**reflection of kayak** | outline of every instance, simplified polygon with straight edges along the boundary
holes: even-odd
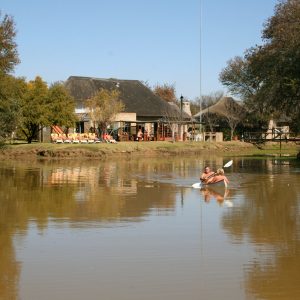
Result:
[[[209,203],[211,199],[215,199],[221,206],[223,203],[228,207],[232,207],[233,205],[233,203],[229,200],[225,200],[225,198],[227,198],[229,194],[229,189],[223,187],[217,188],[216,186],[216,188],[209,186],[210,187],[205,187],[201,188],[201,192],[204,198],[205,203]]]
[[[195,183],[191,186],[194,188],[199,188],[197,189],[208,187],[222,187],[226,188],[227,186],[227,184],[225,180],[223,179],[224,180],[219,180],[221,181],[206,184],[201,182]]]

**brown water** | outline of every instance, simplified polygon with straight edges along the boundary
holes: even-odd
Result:
[[[0,164],[0,299],[44,300],[55,299],[153,300],[200,299],[300,299],[300,165],[287,161],[244,159],[235,159],[231,168],[226,169],[230,184],[229,189],[201,190],[190,188],[197,181],[200,170],[206,163],[216,167],[224,165],[229,159],[199,157],[194,159],[178,158],[112,161],[108,162],[20,162]]]

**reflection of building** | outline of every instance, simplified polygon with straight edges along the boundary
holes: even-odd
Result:
[[[89,188],[91,191],[96,188],[98,182],[104,182],[107,187],[111,186],[113,180],[113,185],[116,190],[121,193],[130,194],[136,194],[137,190],[137,183],[135,179],[125,179],[116,177],[114,164],[105,164],[104,167],[82,167],[66,168],[60,167],[53,170],[50,175],[47,182],[53,185],[62,184],[72,184],[89,185]]]
[[[60,184],[73,183],[75,184],[83,180],[92,183],[98,174],[98,170],[95,168],[87,168],[81,167],[67,168],[60,167],[53,170],[49,178],[49,183],[54,184]]]
[[[137,180],[133,179],[129,179],[119,178],[117,182],[117,186],[115,188],[116,191],[123,194],[136,194],[137,192]]]

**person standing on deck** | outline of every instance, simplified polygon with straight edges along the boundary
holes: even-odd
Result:
[[[140,128],[137,134],[137,139],[138,141],[142,141],[143,139],[143,133],[141,128]]]

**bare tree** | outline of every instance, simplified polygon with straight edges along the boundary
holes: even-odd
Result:
[[[208,107],[213,105],[219,101],[223,96],[224,98],[224,92],[222,91],[215,91],[217,92],[213,92],[208,95],[202,95],[201,98],[201,108],[202,110]],[[197,97],[196,99],[190,102],[190,104],[192,115],[199,113],[200,107],[200,97]]]
[[[164,100],[168,102],[175,102],[176,104],[176,95],[175,84],[168,84],[166,83],[162,85],[160,84],[156,84],[156,86],[154,86],[153,92],[158,96]]]
[[[207,113],[203,114],[203,118],[206,123],[208,123],[210,130],[210,132],[214,132],[214,129],[218,123],[220,118],[217,114],[213,113],[211,113],[208,111]]]
[[[164,115],[162,119],[161,120],[162,123],[167,124],[171,132],[173,142],[176,141],[176,133],[181,135],[180,136],[180,138],[184,137],[182,136],[181,136],[183,133],[184,125],[184,119],[182,116],[178,107],[175,103],[169,103],[169,109],[164,111]]]
[[[176,141],[175,134],[176,133],[178,132],[178,122],[180,121],[179,118],[175,119],[171,115],[168,111],[165,111],[164,115],[161,120],[161,121],[163,124],[167,124],[171,132],[172,137],[172,141],[174,142]]]
[[[237,103],[232,99],[232,100],[226,102],[224,106],[224,109],[223,114],[225,119],[229,126],[231,131],[230,138],[232,141],[234,132],[237,126],[245,116],[245,110],[243,106]]]
[[[99,129],[103,132],[107,129],[107,127],[113,120],[117,114],[124,110],[124,105],[119,98],[119,92],[115,90],[111,91],[104,89],[100,89],[94,96],[86,101],[86,107],[88,108],[90,117],[94,124],[97,124]]]

